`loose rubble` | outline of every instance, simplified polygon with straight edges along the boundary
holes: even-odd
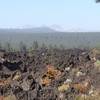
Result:
[[[28,52],[10,52],[0,51],[0,100],[100,100],[100,51],[99,51],[95,49],[91,50],[79,49],[72,49],[64,50],[56,49],[50,50],[43,48],[44,49],[35,50]]]

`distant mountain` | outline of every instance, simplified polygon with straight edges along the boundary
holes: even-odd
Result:
[[[57,32],[57,31],[51,28],[47,27],[38,27],[34,28],[27,28],[13,29],[0,29],[0,33],[52,33]]]

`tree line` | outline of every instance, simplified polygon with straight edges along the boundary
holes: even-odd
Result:
[[[55,44],[55,45],[50,44],[48,45],[44,44],[46,43],[42,43],[41,45],[36,41],[32,41],[34,42],[30,45],[32,46],[28,46],[23,42],[21,41],[18,46],[16,44],[16,49],[10,42],[2,43],[0,41],[0,50],[4,50],[8,52],[14,52],[18,51],[25,52],[34,50],[43,49],[43,48],[48,49],[65,49],[65,46],[61,44],[59,46]]]

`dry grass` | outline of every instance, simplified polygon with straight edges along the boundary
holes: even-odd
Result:
[[[76,96],[75,100],[100,100],[100,92],[98,91],[94,91],[94,93],[90,95],[80,95]]]

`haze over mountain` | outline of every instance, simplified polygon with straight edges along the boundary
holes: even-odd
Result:
[[[8,28],[0,29],[0,33],[53,33],[58,32],[58,31],[49,27],[36,27],[32,28]]]

